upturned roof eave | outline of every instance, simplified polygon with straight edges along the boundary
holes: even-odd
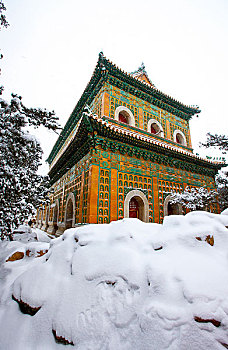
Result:
[[[144,89],[146,88],[149,93],[153,94],[156,98],[161,100],[166,99],[170,102],[169,104],[175,108],[180,110],[181,112],[185,111],[185,113],[189,115],[189,118],[195,114],[197,114],[201,112],[198,107],[194,107],[188,106],[176,100],[170,96],[162,92],[155,87],[153,87],[146,83],[138,79],[131,74],[126,72],[120,68],[116,66],[113,62],[109,60],[104,56],[102,52],[99,55],[98,65],[99,64],[107,69],[110,75],[114,75],[115,77],[115,72],[120,74],[116,78],[125,78],[129,79],[128,83],[131,84],[137,84],[139,89],[145,90]],[[112,68],[112,70],[109,69]]]
[[[49,173],[53,173],[54,168],[58,168],[60,163],[61,165],[64,158],[69,152],[69,148],[73,144],[80,143],[82,137],[84,141],[89,138],[89,134],[97,134],[98,136],[105,137],[112,140],[118,140],[126,144],[133,145],[136,143],[141,148],[146,150],[153,151],[160,153],[167,154],[175,158],[183,159],[190,163],[195,163],[201,166],[208,168],[219,170],[221,167],[226,166],[224,163],[216,162],[202,158],[192,153],[186,151],[177,147],[176,148],[169,145],[164,142],[160,142],[152,137],[150,138],[140,135],[135,132],[131,130],[127,130],[110,122],[104,121],[103,119],[93,115],[83,114],[81,122],[77,132],[72,140],[70,145],[63,153],[51,169]]]
[[[50,164],[56,155],[70,133],[75,124],[80,117],[83,109],[88,102],[89,105],[91,99],[93,99],[93,92],[99,83],[100,80],[102,84],[107,80],[107,76],[112,76],[116,78],[128,79],[128,84],[133,84],[133,86],[144,91],[144,93],[158,94],[159,95],[154,97],[159,100],[163,101],[162,98],[167,98],[170,102],[172,107],[177,109],[180,108],[180,112],[185,113],[189,117],[186,119],[190,119],[195,113],[200,113],[200,110],[195,108],[189,107],[175,100],[169,96],[161,92],[157,89],[150,86],[146,83],[141,81],[136,78],[132,77],[130,73],[125,72],[110,61],[104,57],[103,53],[99,53],[99,58],[91,78],[84,91],[67,121],[65,125],[53,147],[46,161]],[[184,108],[188,113],[183,111]]]
[[[88,104],[91,102],[87,100],[89,100],[91,96],[91,94],[90,90],[98,85],[100,80],[102,79],[102,73],[99,66],[99,61],[98,61],[92,75],[90,80],[86,86],[80,98],[74,108],[63,129],[53,147],[46,161],[50,164],[58,152],[58,148],[61,147],[64,142],[63,140],[65,135],[69,135],[72,128],[79,119],[84,108],[86,104]],[[77,112],[79,114],[76,116]]]

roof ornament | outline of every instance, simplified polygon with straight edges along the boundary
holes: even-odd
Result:
[[[103,75],[104,76],[106,76],[107,75],[105,63],[105,57],[102,51],[99,53],[98,67],[100,68]]]
[[[142,62],[138,69],[130,73],[131,74],[142,73],[147,74],[145,67],[145,64]]]
[[[145,68],[145,66],[144,62],[142,62],[138,69],[136,71],[129,73],[133,76],[132,77],[136,78],[136,79],[148,84],[150,87],[155,88],[156,88],[156,87],[149,78]]]

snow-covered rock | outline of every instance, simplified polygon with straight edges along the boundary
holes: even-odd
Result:
[[[139,350],[222,349],[228,345],[228,235],[228,216],[201,212],[191,212],[185,216],[174,216],[166,217],[163,225],[144,223],[136,219],[125,219],[105,225],[89,225],[75,229],[69,229],[60,237],[53,240],[49,243],[41,242],[24,243],[20,242],[2,243],[0,247],[2,260],[0,275],[1,280],[0,327],[1,349],[21,349],[53,349],[64,348],[67,343],[79,350],[130,350],[135,349]],[[19,260],[6,262],[9,256],[16,251],[25,251],[25,256]],[[40,245],[39,249],[49,248],[47,253],[39,257],[35,254],[27,255],[26,250],[37,252],[36,244]]]

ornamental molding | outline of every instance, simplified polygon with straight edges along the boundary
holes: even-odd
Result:
[[[127,144],[121,143],[117,141],[113,141],[105,139],[98,137],[96,137],[95,141],[97,146],[100,146],[104,150],[110,149],[113,153],[118,152],[123,155],[126,154],[131,157],[141,158],[147,161],[149,161],[179,169],[181,169],[190,172],[202,174],[212,177],[214,177],[217,172],[217,169],[209,169],[203,166],[193,163],[191,163],[184,159],[179,159],[170,154],[169,156],[164,154],[158,153],[134,146]],[[167,154],[167,149],[166,152]]]
[[[126,187],[125,185],[124,190],[124,198],[125,198],[127,194],[133,190],[141,191],[147,198],[148,200],[148,190],[146,189],[144,189],[136,187]]]

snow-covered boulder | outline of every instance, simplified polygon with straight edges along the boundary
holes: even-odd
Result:
[[[32,229],[29,225],[25,224],[21,225],[19,225],[19,227],[13,231],[12,237],[14,241],[19,241],[24,242],[35,241],[37,240],[37,236],[36,231]]]
[[[26,256],[22,260],[6,262],[8,254],[2,262],[0,273],[2,284],[0,311],[0,336],[2,349],[12,349],[17,343],[17,349],[55,349],[73,346],[79,350],[130,350],[135,349],[139,350],[220,349],[228,347],[228,232],[228,216],[199,212],[194,212],[183,216],[172,216],[165,218],[163,225],[144,223],[136,219],[125,219],[105,225],[89,225],[75,229],[69,229],[60,237],[53,240],[49,243],[37,242],[30,243],[36,251],[35,244],[48,245],[48,252],[38,258]],[[10,243],[4,249],[9,251]],[[12,241],[13,245],[22,243]]]

